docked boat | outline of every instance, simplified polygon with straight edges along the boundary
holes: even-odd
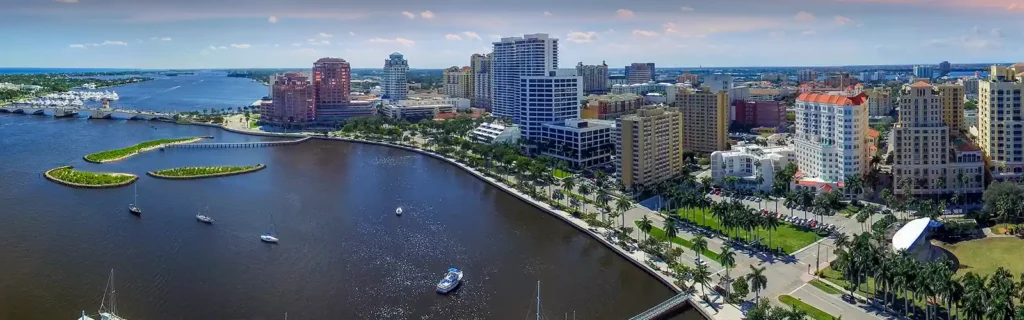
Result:
[[[137,188],[137,184],[135,187],[134,198],[134,202],[129,204],[128,207],[129,211],[133,214],[137,215],[141,215],[142,211],[140,207],[135,204],[138,203]]]
[[[395,212],[397,214],[395,215],[401,216],[403,211],[401,207],[398,207]]]
[[[443,278],[437,285],[437,292],[442,294],[446,294],[458,287],[461,282],[463,276],[463,272],[458,269],[453,267],[448,269],[448,271]]]

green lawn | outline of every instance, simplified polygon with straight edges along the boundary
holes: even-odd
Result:
[[[562,179],[570,177],[572,174],[568,172],[557,169],[552,170],[552,175],[556,178]]]
[[[772,230],[770,238],[772,247],[781,247],[785,253],[792,253],[809,245],[817,241],[822,238],[817,233],[801,230],[791,224],[783,222],[776,230]],[[721,226],[717,218],[712,215],[709,210],[698,208],[693,209],[680,209],[678,212],[679,216],[687,220],[693,219],[693,223],[715,230],[724,231]],[[769,239],[769,233],[767,229],[760,229],[760,237],[767,243]],[[741,232],[741,236],[745,238],[749,237],[745,232]],[[735,236],[735,230],[727,233],[731,236]]]
[[[841,292],[831,286],[826,284],[820,280],[814,279],[809,282],[811,285],[829,294],[841,294]]]
[[[832,320],[837,318],[798,299],[788,295],[779,295],[779,301],[796,309],[805,311],[810,318],[820,320]]]
[[[704,250],[701,257],[708,259],[721,263],[718,253],[710,250]],[[665,239],[665,231],[662,229],[654,226],[650,232],[650,236],[659,239]],[[692,250],[693,243],[691,241],[677,237],[672,238],[672,242],[683,246]]]
[[[953,253],[960,263],[959,275],[969,271],[981,275],[989,275],[995,273],[998,267],[1003,267],[1012,274],[1017,275],[1024,273],[1024,265],[1017,260],[1024,255],[1024,240],[1016,238],[997,238],[993,237],[975,240],[966,241],[951,245],[942,246]]]

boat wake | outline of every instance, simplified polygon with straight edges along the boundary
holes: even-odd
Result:
[[[181,87],[180,85],[178,86],[176,86],[159,92],[159,93],[163,93],[177,89]]]

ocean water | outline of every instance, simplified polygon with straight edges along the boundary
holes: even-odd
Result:
[[[201,71],[193,75],[165,76],[157,74],[144,74],[155,80],[121,86],[97,89],[97,91],[111,90],[117,92],[121,99],[110,102],[112,108],[167,112],[200,111],[211,109],[231,108],[248,106],[269,93],[269,87],[246,78],[237,78],[227,77],[225,72]],[[99,106],[101,102],[89,102],[86,106]]]

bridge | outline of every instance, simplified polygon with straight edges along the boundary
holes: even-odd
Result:
[[[165,146],[165,148],[251,148],[268,147],[297,144],[305,142],[311,139],[311,137],[304,137],[296,140],[282,141],[269,141],[251,142],[229,143],[210,143],[188,144],[178,144]]]
[[[32,105],[5,105],[0,107],[0,112],[33,115],[40,115],[58,117],[81,117],[93,119],[145,120],[144,121],[154,120],[157,121],[174,121],[175,113],[165,113],[146,111],[119,109],[97,108],[75,107],[32,106]]]
[[[645,311],[631,318],[631,320],[648,320],[657,319],[666,315],[677,308],[682,306],[688,302],[692,298],[692,294],[680,293]]]

